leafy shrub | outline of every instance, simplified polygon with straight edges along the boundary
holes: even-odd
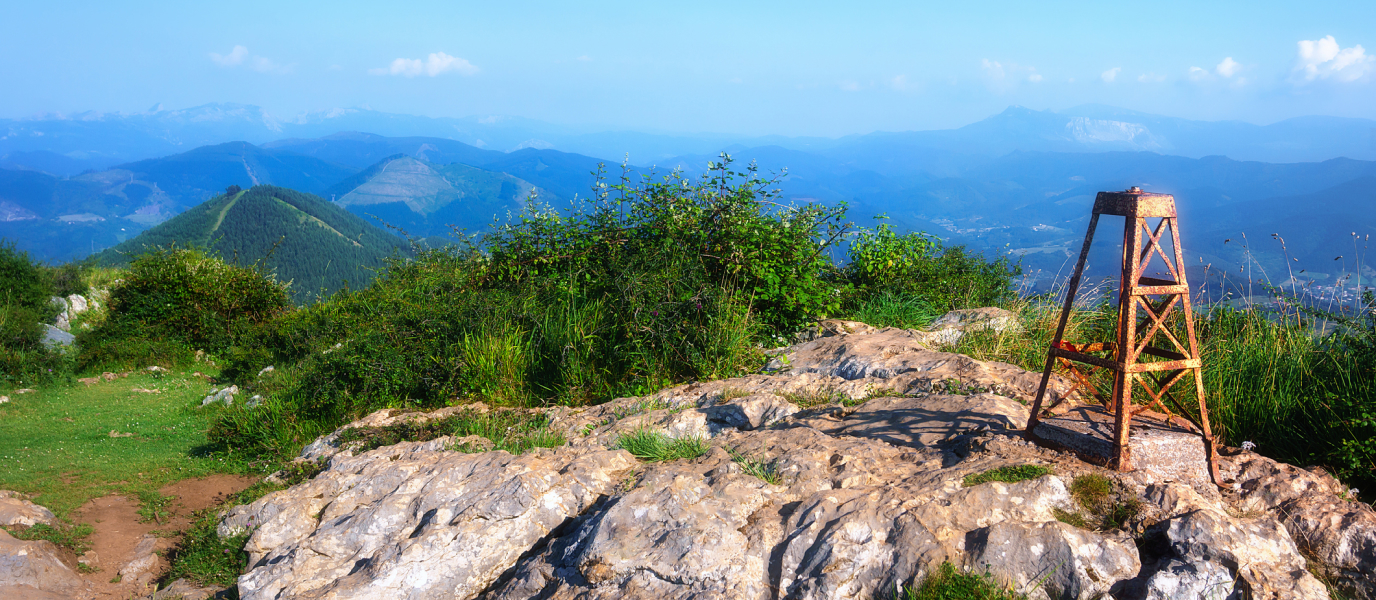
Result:
[[[48,303],[53,291],[50,277],[41,266],[32,260],[27,253],[17,250],[11,242],[0,243],[0,347],[19,350],[39,348],[42,335],[41,324],[56,316],[58,309]]]
[[[223,356],[229,359],[223,374],[272,400],[252,409],[236,406],[224,412],[211,437],[226,447],[272,447],[282,451],[370,411],[388,407],[431,408],[474,399],[498,406],[580,405],[622,396],[642,396],[677,382],[723,378],[752,372],[765,364],[761,343],[791,332],[804,323],[836,314],[857,297],[846,272],[831,264],[827,251],[850,230],[843,207],[779,205],[776,191],[752,169],[734,172],[728,159],[695,182],[675,175],[633,182],[625,175],[614,186],[599,180],[590,199],[562,213],[531,203],[524,214],[482,236],[440,249],[420,250],[414,260],[393,260],[367,289],[347,290],[248,330]],[[960,283],[933,266],[921,267],[946,279],[929,278],[903,289]],[[254,374],[269,363],[279,369],[272,381],[258,382]],[[867,254],[872,263],[909,246]],[[923,255],[922,265],[937,265],[947,258]]]
[[[859,290],[857,309],[872,311],[877,309],[869,303],[882,299],[888,304],[899,303],[903,315],[919,326],[931,320],[922,321],[927,313],[936,316],[950,309],[1001,305],[1016,297],[1010,281],[1021,274],[1021,266],[1012,264],[1006,256],[991,261],[960,246],[944,247],[936,237],[921,232],[897,233],[884,221],[874,229],[859,231],[849,248],[849,261],[844,270],[847,280]],[[891,305],[890,311],[900,307]]]
[[[43,323],[52,321],[59,311],[50,301],[53,291],[51,274],[24,252],[17,250],[12,243],[4,242],[0,244],[0,385],[30,385],[47,382],[67,375],[70,371],[70,359],[59,351],[46,348],[43,344]]]
[[[87,273],[93,265],[93,261],[71,262],[47,269],[53,287],[52,294],[56,296],[66,297],[75,294],[83,296],[89,294],[89,287],[87,283]]]
[[[267,322],[290,306],[285,286],[274,281],[257,269],[230,265],[197,249],[169,247],[151,250],[133,261],[121,284],[111,290],[106,320],[92,330],[78,335],[79,348],[78,365],[82,369],[106,366],[129,368],[141,366],[145,363],[174,364],[187,361],[195,348],[215,352],[226,349],[255,326]]]

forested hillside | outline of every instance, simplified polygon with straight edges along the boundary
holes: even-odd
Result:
[[[244,265],[260,261],[281,280],[290,282],[294,301],[303,303],[345,287],[362,287],[370,281],[390,254],[408,255],[410,251],[402,240],[315,196],[280,187],[261,185],[240,192],[234,188],[98,255],[100,262],[107,264],[124,264],[148,248],[173,245],[203,247],[233,263]]]

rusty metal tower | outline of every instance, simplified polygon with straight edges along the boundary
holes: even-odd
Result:
[[[1154,406],[1171,415],[1163,401],[1168,401],[1200,432],[1211,479],[1218,485],[1215,444],[1210,428],[1199,352],[1173,196],[1143,192],[1135,186],[1123,192],[1101,192],[1097,195],[1081,252],[1068,287],[1060,317],[1026,430],[1029,438],[1040,441],[1035,433],[1050,375],[1055,363],[1073,361],[1114,371],[1113,394],[1106,407],[1114,415],[1114,436],[1110,466],[1120,471],[1133,471],[1133,459],[1129,442],[1129,425],[1135,415]],[[1063,342],[1063,338],[1071,308],[1077,293],[1095,230],[1101,215],[1125,216],[1116,342],[1076,345]],[[1199,420],[1193,419],[1169,391],[1187,375],[1192,375],[1198,404]],[[1177,309],[1182,313],[1187,339],[1182,341],[1166,326]],[[1171,280],[1143,276],[1156,257],[1162,260]],[[1151,401],[1143,406],[1133,407],[1133,387],[1140,387]],[[1112,359],[1094,356],[1088,352],[1112,352]],[[1172,251],[1169,256],[1162,242],[1167,240]],[[1153,228],[1147,219],[1160,219]],[[1164,346],[1154,343],[1164,338]]]

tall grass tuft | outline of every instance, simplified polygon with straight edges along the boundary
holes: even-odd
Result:
[[[1251,441],[1259,453],[1294,464],[1324,466],[1353,484],[1368,488],[1376,485],[1376,353],[1372,352],[1369,316],[1323,334],[1313,318],[1280,317],[1255,306],[1241,309],[1216,306],[1195,315],[1211,424],[1218,439],[1235,447]],[[1012,305],[1024,324],[1024,332],[976,332],[963,337],[954,350],[981,359],[1009,362],[1034,371],[1041,371],[1060,314],[1060,302],[1051,295],[1020,300]],[[1065,340],[1077,343],[1115,340],[1117,307],[1103,300],[1077,305],[1070,315]],[[1195,402],[1192,382],[1187,378],[1172,389],[1176,399],[1188,408]],[[1110,397],[1112,382],[1109,372],[1100,370],[1090,376],[1101,399]],[[1179,319],[1171,327],[1183,341],[1183,326]]]

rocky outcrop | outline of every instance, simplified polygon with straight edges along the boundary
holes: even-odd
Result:
[[[51,542],[39,540],[35,541],[18,540],[5,531],[0,529],[0,598],[52,598],[73,597],[87,586],[73,570],[63,562],[58,548]]]
[[[21,494],[12,491],[0,490],[0,526],[15,527],[13,526],[31,527],[37,524],[52,525],[56,522],[54,514],[46,508],[35,504],[28,500]]]
[[[1192,469],[1159,468],[1135,475],[1107,471],[1072,454],[1035,446],[1019,435],[1040,374],[937,350],[921,332],[838,325],[828,334],[782,350],[768,373],[686,385],[593,407],[546,409],[551,427],[570,440],[561,447],[518,454],[478,450],[477,439],[406,442],[363,452],[340,442],[337,432],[308,445],[301,457],[326,465],[315,478],[230,511],[220,525],[221,536],[248,533],[249,570],[238,581],[243,598],[843,598],[882,598],[949,562],[963,569],[983,570],[1031,598],[1327,597],[1324,586],[1309,570],[1327,568],[1346,586],[1370,597],[1372,523],[1369,509],[1340,500],[1337,481],[1244,452],[1222,458],[1220,468],[1233,490],[1200,489]],[[1118,527],[1093,528],[1078,514],[1088,509],[1068,491],[1077,477],[1094,474],[1111,479],[1133,515]],[[707,450],[695,458],[645,463],[618,446],[625,436],[649,431],[675,439],[698,438]],[[1198,437],[1161,435],[1134,449],[1145,465],[1197,454]],[[490,409],[471,405],[425,414],[381,410],[352,425],[373,427]],[[1022,480],[976,483],[974,475],[1029,465],[1044,467],[1047,474]],[[1076,409],[1069,382],[1053,377],[1050,397],[1059,414]]]

